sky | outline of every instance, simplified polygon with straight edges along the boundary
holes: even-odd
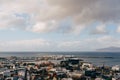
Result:
[[[120,4],[119,6],[120,0],[0,0],[0,51],[39,51],[44,52],[53,51],[94,51],[97,49],[114,46],[115,47],[120,47]]]

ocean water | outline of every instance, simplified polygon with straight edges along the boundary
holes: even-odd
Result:
[[[120,65],[120,52],[0,52],[0,57],[8,57],[12,56],[23,57],[37,57],[35,56],[39,57],[37,56],[50,55],[73,55],[78,56],[82,59],[87,62],[90,62],[94,64],[95,65],[101,65],[102,67],[103,63],[105,65],[111,66],[116,65]]]

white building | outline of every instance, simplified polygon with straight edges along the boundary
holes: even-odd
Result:
[[[118,65],[116,65],[112,67],[112,70],[115,71],[120,71],[120,66]]]

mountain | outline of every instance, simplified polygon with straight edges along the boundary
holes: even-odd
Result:
[[[120,47],[109,47],[105,48],[97,49],[97,51],[104,52],[120,52]]]

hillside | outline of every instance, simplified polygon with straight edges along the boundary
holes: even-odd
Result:
[[[106,52],[120,52],[120,47],[109,47],[105,48],[97,49],[97,51]]]

